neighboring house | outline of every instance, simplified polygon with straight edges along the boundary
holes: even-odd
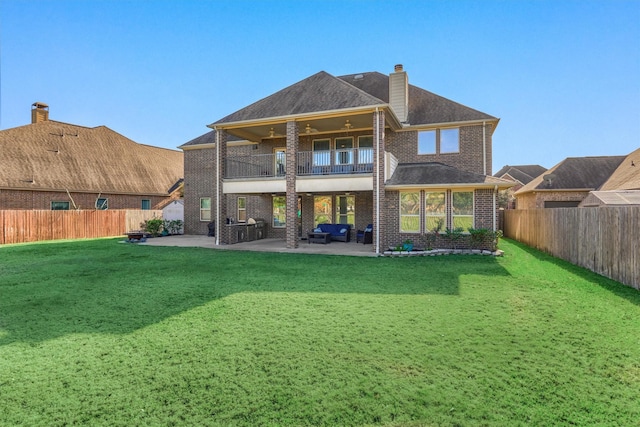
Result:
[[[602,156],[598,157],[571,157],[564,160],[530,182],[514,193],[517,209],[523,209],[573,207],[577,207],[587,196],[589,192],[600,189],[622,163],[626,156]]]
[[[593,191],[581,202],[580,207],[611,206],[619,206],[640,205],[640,148],[631,153],[622,161],[618,167],[602,186],[600,187],[600,191]]]
[[[57,210],[82,209],[160,209],[171,200],[180,197],[178,183],[183,173],[183,152],[138,144],[104,126],[91,128],[49,120],[49,110],[47,104],[35,103],[32,107],[32,124],[0,131],[0,209]]]
[[[512,166],[506,165],[499,171],[493,175],[493,176],[513,182],[517,184],[508,189],[501,192],[506,206],[501,206],[503,207],[512,209],[515,208],[515,198],[512,194],[534,179],[545,172],[547,169],[539,165],[522,165]]]
[[[293,247],[320,223],[351,224],[351,238],[355,240],[355,231],[373,223],[373,248],[377,253],[408,239],[421,246],[426,246],[427,234],[441,221],[443,228],[469,227],[496,229],[496,193],[514,183],[491,176],[492,137],[499,119],[409,84],[406,71],[399,64],[390,75],[371,72],[336,77],[324,72],[320,72],[256,102],[209,125],[213,130],[181,146],[185,155],[185,233],[207,234],[209,222],[215,221],[216,243],[235,243],[244,235],[236,230],[236,225],[255,219],[265,219],[268,236],[285,239],[287,247]]]

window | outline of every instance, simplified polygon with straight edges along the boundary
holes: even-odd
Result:
[[[336,147],[335,162],[338,165],[347,165],[353,163],[353,137],[346,137],[344,138],[336,138],[335,143]]]
[[[283,196],[273,196],[272,200],[273,210],[273,228],[284,228],[286,225],[286,198]]]
[[[373,164],[373,136],[358,136],[358,149],[359,147],[358,156],[358,163],[365,164]]]
[[[70,208],[70,202],[66,201],[52,201],[51,204],[51,210],[69,210]]]
[[[418,132],[418,154],[436,154],[436,130],[430,130],[428,131],[422,131]]]
[[[148,199],[142,199],[141,204],[141,209],[144,210],[150,210],[150,200]]]
[[[243,222],[243,223],[247,221],[246,204],[246,197],[238,197],[237,202],[237,221],[239,222]]]
[[[207,221],[207,222],[211,221],[211,198],[201,198],[200,201],[200,221]]]
[[[435,230],[444,231],[446,223],[446,201],[445,192],[427,192],[425,195],[425,232],[431,232]]]
[[[459,131],[458,127],[453,129],[444,129],[440,130],[440,153],[459,153]]]
[[[420,192],[400,192],[400,232],[420,232]]]
[[[452,192],[452,225],[454,229],[461,228],[465,231],[474,226],[473,210],[474,198],[473,192]]]
[[[324,139],[320,140],[313,140],[313,166],[326,166],[330,165],[331,158],[330,157],[330,139]]]
[[[324,223],[332,223],[332,196],[314,196],[314,224],[316,225]]]
[[[349,195],[345,195],[343,196],[337,196],[336,205],[336,213],[337,223],[342,224],[355,224],[355,196]]]
[[[106,198],[97,198],[96,201],[95,205],[96,209],[101,210],[107,210],[108,208],[108,199]]]

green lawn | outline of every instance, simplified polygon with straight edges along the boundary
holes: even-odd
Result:
[[[130,426],[209,425],[232,426],[378,425],[395,426],[640,425],[640,292],[509,241],[501,242],[505,257],[457,256],[406,258],[379,258],[237,252],[205,249],[137,246],[108,240],[30,244],[0,247],[0,426]]]

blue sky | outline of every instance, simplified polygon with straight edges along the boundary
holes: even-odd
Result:
[[[493,172],[506,164],[539,164],[549,168],[568,156],[625,155],[640,146],[640,1],[401,1],[122,1],[0,0],[0,130],[29,124],[31,103],[38,101],[49,104],[51,119],[90,127],[104,125],[139,143],[174,148],[208,131],[206,125],[321,70],[337,76],[367,71],[392,72],[394,64],[402,63],[412,84],[502,119],[493,137]]]

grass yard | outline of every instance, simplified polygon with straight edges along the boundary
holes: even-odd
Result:
[[[0,426],[185,426],[480,426],[557,425],[640,426],[640,292],[510,241],[501,242],[504,258],[472,256],[380,258],[236,252],[194,248],[153,247],[122,244],[115,239],[0,246]]]

